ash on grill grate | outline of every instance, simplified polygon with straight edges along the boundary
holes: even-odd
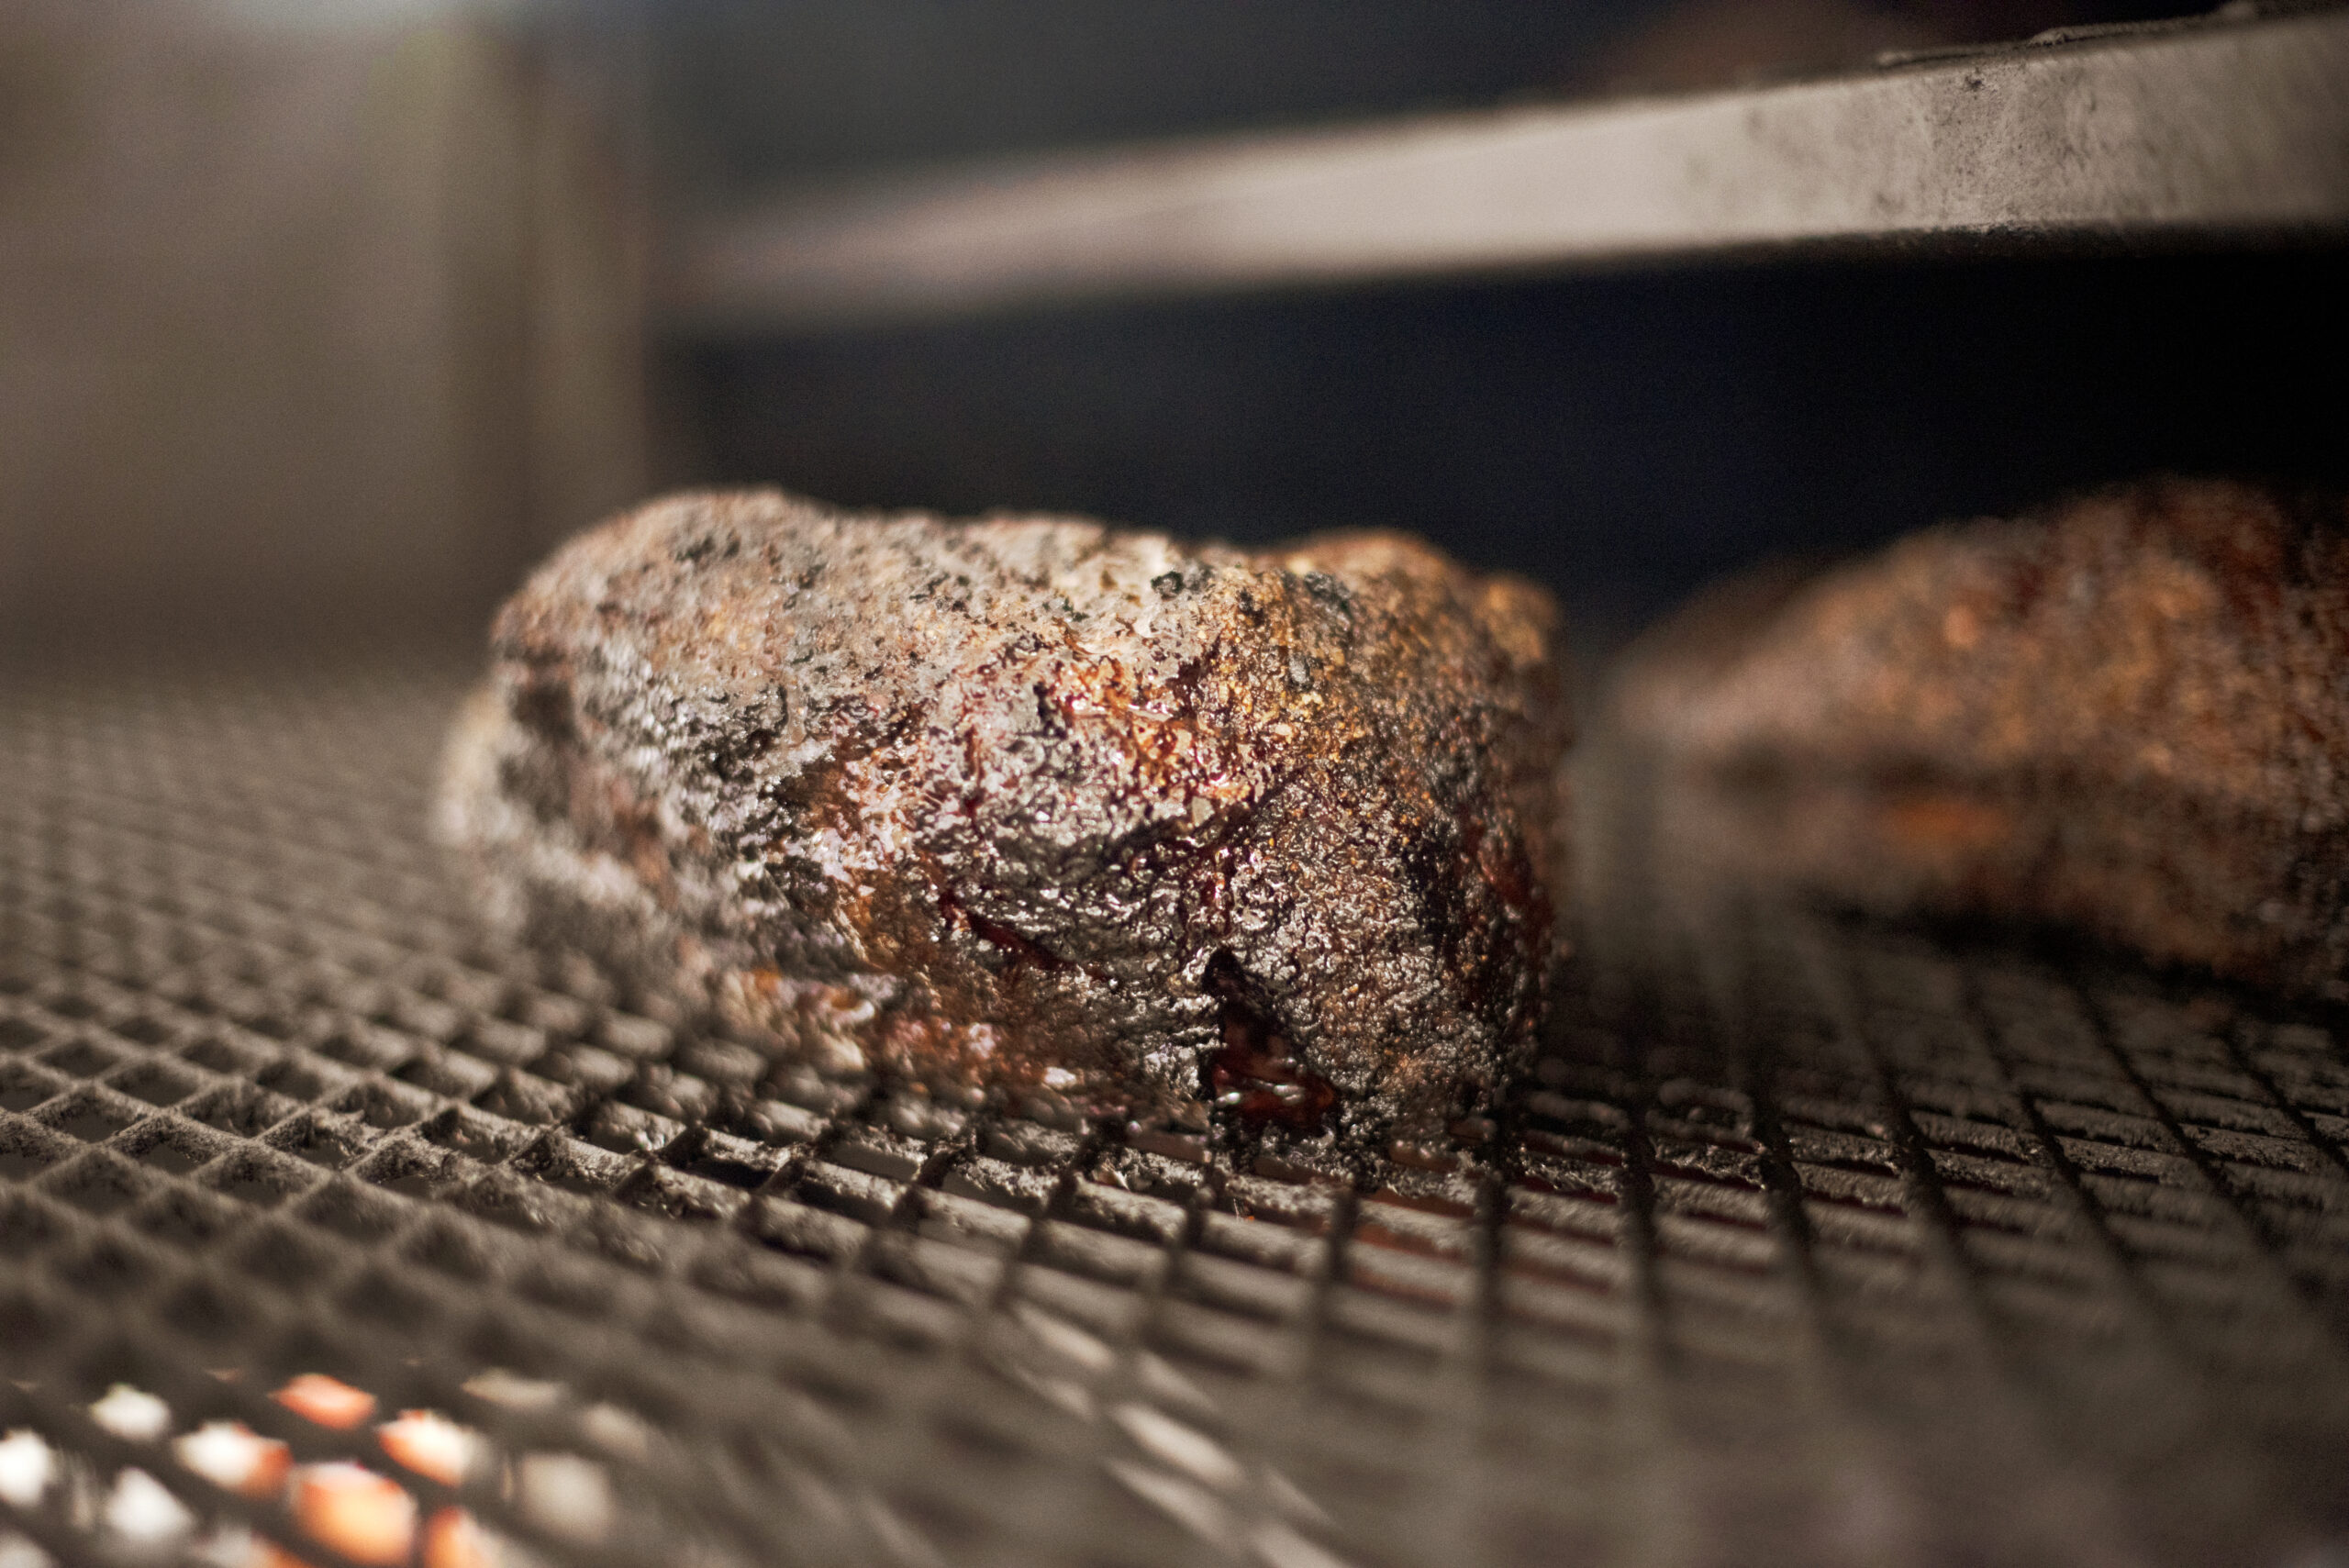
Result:
[[[1570,987],[1550,1051],[1490,1137],[1341,1183],[1268,1159],[1236,1170],[1176,1137],[1128,1138],[1045,1100],[950,1102],[769,1060],[643,1008],[585,965],[495,947],[421,833],[428,773],[457,676],[389,670],[233,677],[19,676],[0,700],[0,1562],[128,1561],[366,1561],[1067,1563],[2100,1562],[2285,1563],[2322,1549],[2348,1522],[2349,1060],[2329,1021],[2116,970],[1754,910],[1678,926],[1633,903],[1609,909],[1596,963]],[[341,1426],[270,1396],[306,1374],[373,1401]],[[464,1469],[401,1463],[382,1425],[434,1411],[416,1441],[476,1456]],[[283,1454],[275,1485],[222,1476]],[[387,1529],[336,1534],[335,1507]]]

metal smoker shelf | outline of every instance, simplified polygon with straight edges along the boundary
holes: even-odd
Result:
[[[430,767],[459,671],[290,665],[277,673],[17,675],[0,695],[0,1552],[18,1561],[234,1562],[255,1532],[325,1565],[298,1507],[215,1487],[160,1430],[131,1437],[91,1403],[120,1382],[163,1401],[171,1432],[235,1419],[305,1462],[362,1462],[431,1508],[469,1507],[509,1562],[1104,1564],[2317,1563],[2342,1551],[2349,1520],[2349,1053],[2337,1019],[2108,964],[1767,912],[1709,935],[1640,934],[1646,970],[1598,954],[1567,990],[1561,1026],[1491,1141],[1396,1162],[1360,1185],[1132,1138],[1048,1101],[947,1100],[788,1065],[682,1025],[577,962],[500,947],[424,835]],[[370,1429],[306,1420],[268,1393],[306,1373],[462,1421],[497,1458],[451,1487],[388,1465]],[[128,1509],[137,1469],[177,1507]]]
[[[1419,117],[1329,129],[1078,152],[794,194],[681,226],[664,309],[679,331],[785,332],[1097,298],[1694,260],[1820,247],[1865,254],[2338,239],[2349,227],[2349,12],[2231,7],[2177,24],[2058,33],[2015,47],[1893,62],[1871,72],[1718,93]]]

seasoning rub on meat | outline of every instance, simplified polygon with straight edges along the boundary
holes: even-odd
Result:
[[[459,724],[447,765],[443,823],[474,855],[495,908],[544,939],[576,945],[784,1050],[953,1084],[1041,1084],[1142,1117],[1364,1141],[1431,1131],[1488,1095],[1532,1039],[1553,954],[1562,754],[1569,740],[1554,605],[1530,584],[1471,573],[1397,534],[1327,535],[1257,553],[1064,518],[850,515],[770,491],[672,497],[575,539],[540,569],[495,619],[491,675]]]

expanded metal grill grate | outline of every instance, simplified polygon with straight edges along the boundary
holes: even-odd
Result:
[[[18,674],[0,692],[0,1561],[273,1562],[271,1540],[304,1562],[1265,1564],[2349,1562],[2349,1053],[2328,1018],[2107,965],[1753,910],[1723,929],[1640,940],[1645,970],[1585,962],[1543,1062],[1486,1143],[1389,1166],[1364,1188],[1123,1134],[1048,1102],[959,1104],[787,1064],[683,1026],[581,962],[507,950],[486,936],[423,829],[431,768],[462,674],[453,667],[202,676]],[[408,1409],[458,1449],[438,1462],[383,1427]]]

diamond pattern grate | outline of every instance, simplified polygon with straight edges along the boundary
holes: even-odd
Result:
[[[1096,1125],[1049,1100],[956,1102],[783,1063],[691,1029],[577,961],[501,949],[422,832],[431,767],[461,671],[349,665],[241,673],[17,673],[0,688],[0,1435],[33,1433],[51,1459],[45,1481],[15,1488],[0,1446],[0,1561],[270,1562],[268,1541],[317,1566],[340,1562],[296,1490],[246,1496],[188,1464],[171,1436],[123,1436],[92,1405],[119,1383],[161,1398],[175,1434],[233,1420],[307,1467],[353,1461],[481,1525],[473,1562],[1157,1563],[2321,1563],[2349,1557],[2349,1060],[2336,1019],[2106,963],[1752,909],[1701,923],[1629,905],[1609,911],[1538,1069],[1484,1145],[1399,1159],[1363,1188]],[[463,1423],[495,1457],[449,1485],[386,1463],[373,1424],[325,1425],[272,1396],[306,1373]],[[121,1477],[135,1470],[173,1500],[140,1528]]]

